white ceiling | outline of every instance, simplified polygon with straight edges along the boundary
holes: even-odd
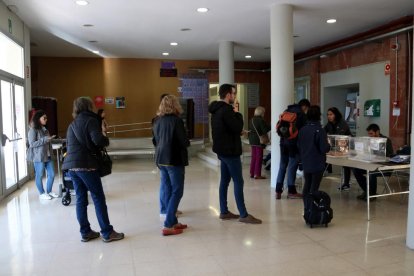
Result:
[[[407,15],[412,15],[414,10],[414,0],[175,0],[89,0],[89,6],[77,6],[74,0],[2,0],[7,5],[12,5],[17,14],[31,29],[31,41],[37,45],[31,48],[33,56],[89,57],[97,56],[88,50],[99,50],[101,56],[127,58],[165,58],[160,54],[165,51],[170,53],[169,59],[218,60],[218,43],[223,40],[235,42],[235,60],[245,60],[244,55],[252,55],[252,61],[270,61],[270,50],[265,48],[270,47],[270,9],[273,4],[287,3],[294,5],[294,34],[300,37],[294,38],[295,54],[358,33],[371,29]],[[206,7],[211,10],[203,15],[195,11],[200,7]],[[330,18],[337,18],[337,24],[328,24],[324,21]],[[168,44],[173,41],[180,44],[174,47]],[[179,31],[183,28],[190,28],[192,31]],[[93,24],[93,27],[83,27],[84,24]],[[90,43],[94,39],[98,43]]]

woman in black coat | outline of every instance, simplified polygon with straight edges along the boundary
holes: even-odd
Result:
[[[262,144],[259,136],[266,135],[270,130],[270,126],[264,121],[265,107],[259,106],[255,108],[254,116],[251,121],[248,135],[249,139],[249,143],[251,146],[251,152],[250,175],[251,178],[259,179],[263,179],[267,178],[261,175],[261,171],[263,159],[263,151],[266,145]]]
[[[77,201],[76,206],[77,219],[80,225],[81,241],[85,242],[100,237],[99,233],[91,229],[87,214],[88,198],[88,191],[90,192],[94,203],[96,215],[101,229],[102,238],[104,242],[109,242],[119,240],[124,238],[124,234],[115,232],[109,220],[105,196],[100,176],[97,170],[97,164],[96,153],[99,149],[109,145],[109,141],[107,137],[103,135],[101,124],[98,115],[93,112],[93,103],[89,98],[81,97],[75,100],[73,106],[73,114],[74,120],[69,126],[67,132],[67,152],[62,166],[62,170],[68,170],[75,188]]]
[[[164,197],[163,201],[167,204],[166,217],[162,234],[166,236],[180,234],[187,228],[187,225],[179,223],[176,215],[179,203],[183,195],[184,187],[185,166],[188,166],[188,155],[187,148],[190,144],[188,139],[183,120],[179,116],[183,111],[176,97],[172,95],[166,95],[161,102],[157,113],[158,119],[154,121],[153,130],[154,137],[153,141],[156,148],[156,152],[155,157],[157,166],[160,170],[160,189],[164,190]]]
[[[327,117],[328,121],[324,128],[328,135],[345,135],[352,136],[350,129],[348,125],[344,119],[340,111],[335,107],[330,107],[327,112]],[[343,167],[343,181],[342,185],[337,189],[341,190],[349,190],[350,186],[351,168],[349,167]],[[328,165],[328,171],[332,173],[332,169],[331,165]]]

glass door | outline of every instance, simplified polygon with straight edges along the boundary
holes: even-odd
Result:
[[[12,83],[12,82],[5,79],[0,79],[1,105],[1,129],[2,133],[1,162],[3,194],[5,195],[17,189],[19,183],[21,183],[26,180],[27,176],[26,149],[25,143],[26,139],[25,107],[24,94],[24,89],[22,85]]]

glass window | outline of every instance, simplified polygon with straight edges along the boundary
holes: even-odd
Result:
[[[24,79],[24,61],[23,48],[4,34],[0,32],[0,69],[19,77]]]

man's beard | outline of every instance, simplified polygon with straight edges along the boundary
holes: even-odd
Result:
[[[230,99],[229,102],[230,105],[233,105],[235,101],[234,99]]]

